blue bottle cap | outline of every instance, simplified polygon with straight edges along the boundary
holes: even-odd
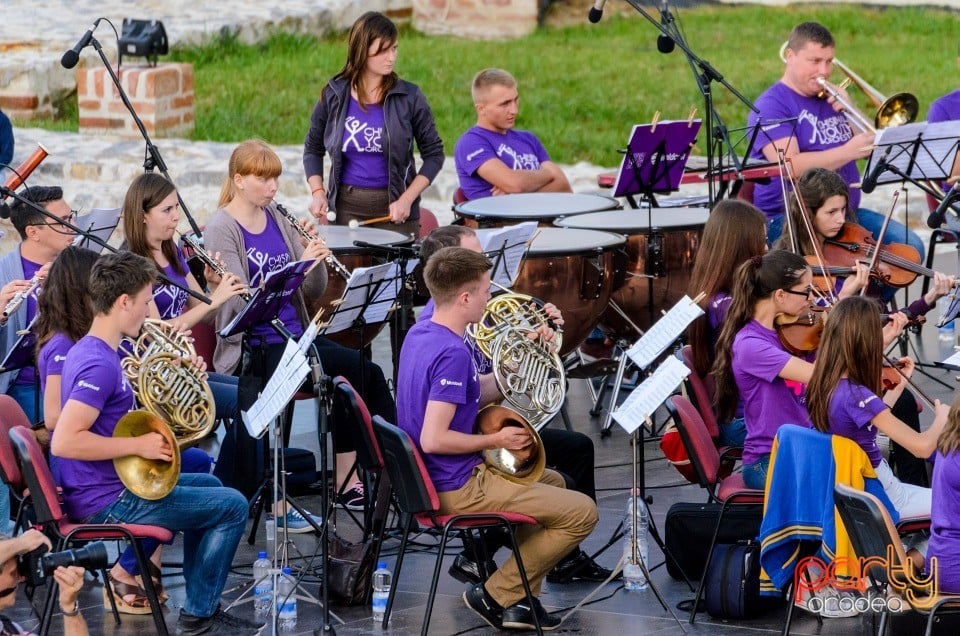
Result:
[[[379,561],[378,564],[377,568],[380,569],[386,569],[387,567],[387,562],[383,561]]]
[[[291,568],[287,567],[285,567],[282,569],[282,573],[286,575],[287,574],[291,574]]]
[[[266,551],[259,551],[258,556],[259,559],[267,558],[268,555]]]

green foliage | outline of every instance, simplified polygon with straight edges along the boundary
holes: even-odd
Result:
[[[585,160],[602,165],[616,165],[631,125],[649,121],[658,109],[662,119],[685,119],[694,106],[703,117],[703,99],[682,51],[665,56],[657,52],[655,28],[630,9],[596,24],[544,28],[520,41],[476,42],[453,37],[428,37],[408,29],[402,31],[397,69],[403,78],[419,84],[430,102],[449,155],[460,133],[476,121],[468,90],[473,75],[483,67],[498,66],[510,70],[520,81],[521,111],[518,125],[536,131],[557,161],[568,163]],[[933,99],[957,86],[956,50],[960,15],[946,11],[912,8],[885,9],[808,4],[786,7],[709,5],[677,11],[688,45],[749,99],[755,98],[783,73],[777,53],[794,23],[816,19],[830,28],[838,41],[837,57],[885,95],[908,90],[919,97],[922,119]],[[203,47],[177,48],[170,57],[196,66],[196,139],[238,141],[255,135],[277,145],[302,143],[314,103],[325,82],[341,68],[345,57],[345,34],[321,38],[280,34],[259,45],[245,45],[230,36]],[[746,121],[746,107],[720,84],[712,84],[717,109],[734,137]],[[873,109],[857,88],[850,88],[855,100],[872,116]]]

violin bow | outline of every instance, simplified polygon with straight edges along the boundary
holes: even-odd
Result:
[[[904,374],[898,365],[898,361],[892,358],[884,352],[883,357],[886,362],[897,371],[899,375],[903,378],[906,383],[925,404],[931,409],[935,409],[935,405],[932,399],[928,396],[908,377]]]
[[[873,271],[880,257],[882,240],[884,238],[893,213],[899,200],[900,194],[899,188],[893,194],[891,205],[885,216],[884,221],[880,230],[879,234],[876,238],[875,246],[871,255],[869,263],[869,270]],[[859,296],[864,297],[869,285],[864,285],[860,290]]]

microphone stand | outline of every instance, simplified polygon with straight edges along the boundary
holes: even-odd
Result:
[[[722,166],[722,155],[727,154],[740,171],[742,167],[735,154],[727,130],[714,106],[711,86],[712,82],[719,82],[752,111],[759,113],[758,108],[726,80],[721,73],[708,62],[694,53],[689,47],[676,25],[668,9],[661,9],[663,24],[652,17],[642,6],[639,0],[626,0],[630,5],[658,30],[662,35],[671,39],[685,54],[697,81],[697,86],[704,98],[705,108],[706,129],[711,138],[707,140],[707,161],[708,195],[710,207],[714,205],[717,199],[716,187],[712,179]],[[713,145],[716,141],[719,147],[716,153]],[[721,194],[726,185],[721,183],[720,188]],[[721,149],[726,146],[726,153]]]
[[[118,249],[104,241],[94,232],[85,230],[74,224],[58,217],[43,207],[27,199],[6,186],[0,185],[0,197],[11,197],[52,221],[67,228],[76,234],[78,238],[82,236],[85,240],[89,240],[114,253],[119,253]],[[211,299],[169,278],[162,271],[157,270],[157,278],[165,284],[175,287],[185,292],[192,297],[206,304],[211,304]]]
[[[153,143],[142,121],[127,96],[116,73],[113,69],[99,42],[95,37],[91,36],[90,44],[94,47],[109,75],[124,105],[131,115],[133,120],[146,144],[145,155],[143,166],[146,172],[151,172],[156,168],[169,182],[174,183],[169,174],[165,163],[158,148]],[[178,200],[180,207],[187,219],[194,234],[198,237],[203,236],[195,220],[189,211],[185,202],[177,189]]]

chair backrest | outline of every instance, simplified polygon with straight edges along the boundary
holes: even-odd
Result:
[[[60,504],[56,485],[44,455],[32,431],[23,427],[15,427],[8,432],[13,443],[19,465],[25,482],[30,491],[37,522],[41,524],[53,523],[61,521],[65,516]]]
[[[454,205],[458,205],[467,201],[468,200],[462,188],[458,187],[453,196],[453,201]]]
[[[720,455],[698,411],[689,400],[679,395],[673,395],[666,402],[667,409],[674,415],[674,422],[685,444],[691,462],[695,470],[701,486],[709,490],[715,485],[719,478],[720,466]]]
[[[695,404],[711,436],[715,440],[719,438],[719,426],[713,408],[713,400],[715,392],[715,383],[712,376],[703,377],[696,372],[693,362],[693,353],[690,345],[685,345],[681,350],[683,362],[690,370],[687,380],[692,391]]]
[[[11,396],[4,394],[0,394],[0,476],[5,483],[11,486],[21,494],[25,487],[22,475],[16,457],[12,441],[8,434],[9,430],[16,427],[30,428],[30,422],[23,410]]]
[[[413,515],[436,512],[439,508],[439,498],[419,452],[406,432],[375,415],[373,419],[373,426],[383,451],[387,470],[400,510],[405,513]]]
[[[419,238],[423,238],[439,226],[439,222],[436,216],[432,211],[421,206],[420,211],[420,223]]]
[[[834,488],[834,502],[858,558],[881,557],[886,562],[889,547],[893,548],[893,555],[897,562],[888,565],[897,566],[907,561],[898,533],[888,512],[883,504],[872,494],[853,488],[845,484],[836,484]],[[886,582],[888,573],[887,567],[871,567],[868,573],[877,581]]]
[[[195,324],[191,329],[190,333],[194,340],[193,345],[198,356],[202,357],[207,364],[208,368],[212,368],[214,355],[216,344],[216,333],[213,325],[201,321]]]
[[[348,426],[355,442],[358,463],[364,470],[378,472],[382,470],[385,464],[381,447],[374,431],[371,416],[364,401],[357,393],[347,379],[338,375],[334,380],[333,403],[334,420],[337,426]]]

